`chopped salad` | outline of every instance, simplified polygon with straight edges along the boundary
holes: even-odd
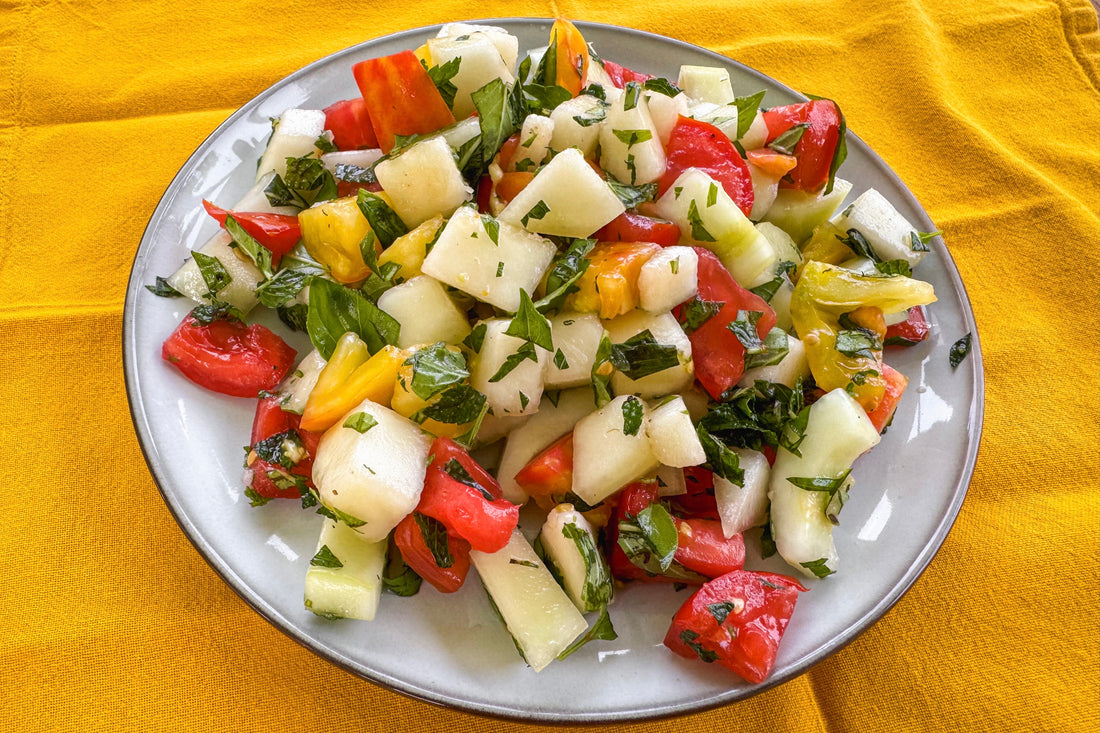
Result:
[[[164,360],[201,388],[257,402],[242,487],[254,506],[287,499],[323,516],[315,554],[302,581],[306,608],[325,618],[373,619],[384,594],[414,596],[424,581],[443,594],[480,581],[524,659],[536,672],[586,643],[615,638],[616,593],[624,584],[662,582],[691,588],[663,642],[675,654],[725,666],[751,684],[766,680],[801,592],[842,568],[832,535],[852,485],[852,464],[880,441],[909,380],[885,362],[891,350],[925,340],[934,288],[912,275],[936,233],[919,232],[873,188],[846,202],[853,185],[839,176],[846,152],[844,115],[829,98],[767,108],[763,91],[734,89],[726,68],[684,65],[672,80],[602,59],[571,22],[558,19],[544,47],[520,52],[517,38],[496,26],[449,24],[419,48],[356,63],[348,70],[361,94],[320,109],[288,109],[274,121],[250,191],[230,206],[203,201],[218,231],[175,272],[148,287],[159,296],[191,298],[196,305],[163,343]],[[249,319],[256,309],[274,309],[287,330],[306,332],[313,349],[302,357],[279,334]],[[745,556],[779,553],[791,574],[747,570]],[[520,528],[520,507],[542,526]]]

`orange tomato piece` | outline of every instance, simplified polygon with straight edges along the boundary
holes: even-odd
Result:
[[[578,29],[568,20],[558,18],[552,27],[550,35],[550,45],[556,49],[556,64],[555,83],[569,91],[575,98],[585,86],[590,59],[586,42]]]
[[[610,319],[635,309],[639,304],[638,281],[641,267],[661,248],[658,244],[644,242],[598,242],[587,256],[590,264],[577,283],[579,290],[570,296],[573,308],[582,312],[597,312],[602,319]]]

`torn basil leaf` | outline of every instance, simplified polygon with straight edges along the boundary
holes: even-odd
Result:
[[[348,331],[353,331],[363,340],[372,355],[387,345],[397,345],[401,326],[395,319],[357,292],[321,277],[313,277],[309,286],[309,307],[306,325],[312,343],[326,360],[330,358],[339,338]]]
[[[679,365],[679,353],[676,346],[657,342],[648,328],[619,344],[614,344],[611,349],[610,360],[616,369],[631,379],[637,380]]]

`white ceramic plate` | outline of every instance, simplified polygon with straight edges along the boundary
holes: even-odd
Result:
[[[135,258],[124,311],[124,364],[133,421],[153,477],[183,531],[226,582],[271,623],[321,656],[369,680],[417,698],[477,713],[541,722],[609,722],[682,714],[732,702],[793,678],[845,645],[887,611],[915,581],[941,545],[961,506],[977,454],[983,409],[981,359],[974,319],[955,265],[938,237],[916,275],[934,284],[939,300],[931,309],[932,336],[925,344],[889,353],[890,361],[912,380],[884,441],[856,464],[856,487],[835,531],[842,569],[801,596],[771,676],[763,685],[748,685],[722,667],[676,657],[661,645],[670,618],[689,593],[666,586],[634,586],[620,593],[611,609],[619,640],[591,644],[537,674],[523,664],[474,577],[454,596],[443,596],[427,585],[412,599],[386,595],[374,622],[324,621],[302,607],[302,580],[315,546],[320,517],[288,500],[252,509],[242,492],[242,446],[247,444],[255,401],[223,397],[197,388],[160,359],[160,345],[189,309],[189,301],[157,298],[144,288],[158,275],[168,276],[217,229],[200,205],[203,197],[227,205],[247,190],[270,129],[269,119],[292,107],[320,108],[358,93],[349,68],[359,60],[417,47],[438,28],[424,28],[369,41],[315,62],[264,91],[230,117],[195,151],[168,187],[148,225]],[[577,23],[584,36],[603,57],[635,69],[676,79],[680,64],[726,65],[738,95],[768,89],[765,107],[803,99],[767,77],[709,51],[671,39],[613,26]],[[848,157],[841,176],[856,183],[850,199],[870,186],[882,191],[920,230],[935,230],[918,203],[880,158],[849,132]],[[546,44],[552,22],[547,19],[479,21],[503,26],[519,37],[521,51]],[[966,333],[975,334],[970,356],[955,369],[947,361],[950,344]],[[750,549],[749,568],[791,573],[779,559],[761,561]],[[305,354],[305,341],[292,342]]]

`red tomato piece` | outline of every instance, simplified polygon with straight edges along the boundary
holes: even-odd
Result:
[[[746,216],[750,215],[754,199],[753,185],[748,165],[726,135],[714,125],[686,117],[680,116],[672,130],[666,149],[667,163],[666,170],[658,183],[658,194],[663,194],[686,169],[700,168],[721,185],[725,191]]]
[[[608,60],[603,60],[604,68],[611,80],[614,86],[620,89],[625,88],[625,84],[632,81],[642,83],[655,77],[650,75],[634,71]]]
[[[884,346],[911,346],[926,340],[930,332],[930,326],[923,306],[914,306],[908,310],[906,321],[888,326],[884,338]]]
[[[664,641],[665,645],[675,653],[686,658],[698,658],[709,663],[718,662],[751,683],[759,684],[765,680],[772,670],[780,642],[793,613],[799,592],[807,590],[797,580],[781,574],[736,570],[705,583],[677,611]]]
[[[887,364],[882,363],[882,374],[886,382],[885,391],[882,399],[876,407],[868,415],[877,431],[881,433],[889,424],[895,412],[901,397],[907,387],[908,378]]]
[[[232,215],[245,231],[273,254],[273,264],[278,265],[278,258],[290,251],[301,238],[301,230],[297,216],[259,212],[231,212],[216,206],[205,199],[203,205],[208,214],[224,227],[228,216]]]
[[[739,311],[756,311],[762,314],[756,324],[757,333],[762,340],[776,324],[775,312],[765,300],[738,284],[712,252],[700,247],[694,247],[699,256],[698,273],[698,299],[722,304],[717,313],[688,334],[692,347],[692,354],[697,380],[714,399],[720,399],[722,394],[737,383],[744,371],[745,348],[728,326],[736,320]],[[682,316],[683,306],[677,309],[678,317]]]
[[[642,569],[632,563],[618,543],[619,532],[618,527],[620,521],[633,517],[659,499],[658,487],[655,482],[636,482],[622,489],[617,495],[617,502],[606,528],[607,552],[608,563],[614,577],[620,580],[638,580],[649,581],[666,579],[657,576],[652,576]]]
[[[677,524],[679,545],[674,560],[686,568],[709,578],[713,578],[743,567],[745,558],[745,547],[741,533],[729,538],[724,537],[720,521],[716,519],[696,518],[683,519],[674,518]]]
[[[668,497],[669,503],[680,516],[713,519],[719,518],[716,502],[713,491],[713,473],[707,469],[696,466],[684,468],[685,483],[688,490],[684,494]]]
[[[333,142],[341,150],[353,150],[378,147],[378,143],[370,119],[365,100],[361,96],[336,102],[323,110],[326,117],[325,128],[333,133]]]
[[[573,455],[573,433],[570,432],[549,446],[525,465],[513,478],[528,493],[535,496],[562,496],[568,493],[572,487]]]
[[[805,124],[806,128],[793,151],[798,163],[781,181],[780,185],[810,192],[820,188],[828,182],[830,168],[839,143],[842,120],[839,108],[832,100],[821,99],[808,102],[772,108],[762,113],[768,128],[768,144],[796,125]]]
[[[435,440],[431,449],[433,459],[427,470],[425,485],[417,509],[421,513],[439,520],[449,532],[469,542],[472,548],[484,552],[496,552],[506,545],[518,523],[519,507],[504,499],[500,485],[489,473],[472,459],[467,451],[452,440],[440,437]]]
[[[651,217],[629,210],[621,214],[599,230],[593,236],[600,241],[648,242],[666,246],[676,245],[680,240],[680,228],[674,223],[666,220]]]
[[[427,581],[442,593],[451,593],[457,591],[463,584],[470,568],[470,543],[446,532],[446,546],[451,559],[450,564],[445,567],[441,566],[430,548],[414,512],[404,518],[394,530],[394,540],[405,562],[422,578]]]
[[[289,481],[296,481],[295,477],[305,478],[306,488],[312,488],[311,471],[320,434],[299,429],[299,415],[282,410],[279,396],[271,395],[259,398],[252,428],[250,444],[254,448],[258,442],[279,434],[293,431],[297,434],[307,454],[291,468],[273,464],[257,457],[247,465],[245,484],[262,497],[300,499],[301,493],[297,485],[287,485]]]
[[[162,346],[162,358],[177,367],[188,379],[210,390],[231,396],[254,397],[262,390],[271,390],[279,384],[293,365],[297,352],[270,330],[260,324],[246,325],[238,320],[220,319],[205,324],[188,313]]]
[[[363,98],[379,146],[384,153],[389,153],[395,145],[396,136],[406,136],[433,132],[453,123],[455,119],[450,109],[413,51],[407,50],[389,56],[365,60],[354,65],[352,71]]]

